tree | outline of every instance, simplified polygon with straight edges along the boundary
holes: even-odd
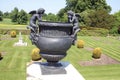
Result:
[[[45,12],[42,17],[42,20],[46,21],[47,19],[47,14]]]
[[[96,27],[100,28],[104,28],[111,29],[115,20],[113,16],[107,13],[107,11],[103,10],[96,10],[98,11],[93,11],[89,14],[88,15],[86,20],[85,18],[85,22],[87,26]]]
[[[103,9],[107,11],[108,12],[112,11],[111,10],[111,7],[107,5],[106,0],[66,0],[66,7],[64,7],[68,10],[72,10],[78,13],[82,12],[88,9],[93,10],[91,9],[96,10]]]
[[[120,11],[117,12],[113,14],[115,20],[113,24],[113,27],[111,28],[110,33],[114,34],[113,33],[116,34],[114,33],[118,33],[120,30]]]
[[[67,11],[63,8],[61,9],[60,10],[57,15],[58,17],[58,21],[66,21],[66,19],[65,19],[67,15],[66,12]]]
[[[113,15],[115,19],[116,20],[115,25],[117,28],[120,24],[120,11],[117,12],[113,14],[115,15]]]
[[[0,11],[0,21],[4,20],[3,19],[3,13],[4,12]]]
[[[46,18],[47,21],[51,21],[56,22],[57,20],[57,18],[55,14],[49,13]]]
[[[24,10],[21,10],[18,14],[17,23],[20,24],[27,24],[28,19],[27,14]]]
[[[10,18],[10,13],[9,12],[5,12],[3,15],[4,18]]]
[[[82,25],[85,25],[85,21],[84,20],[90,13],[88,12],[93,11],[103,10],[107,11],[108,14],[111,10],[111,8],[108,4],[107,6],[106,0],[66,0],[66,7],[61,9],[58,13],[58,17],[61,18],[63,18],[65,13],[67,13],[68,10],[71,10],[75,12],[75,13],[79,13],[81,17],[80,23],[82,23]]]
[[[15,7],[13,11],[11,13],[11,18],[12,22],[17,22],[18,14],[19,11],[17,7]]]

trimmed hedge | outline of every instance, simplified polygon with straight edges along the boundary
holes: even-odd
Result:
[[[11,31],[10,34],[12,38],[16,38],[16,31]]]
[[[77,48],[84,48],[84,46],[85,42],[82,40],[77,40]]]
[[[96,59],[99,59],[101,57],[102,51],[101,53],[101,48],[96,48],[93,50],[93,54],[92,57]]]
[[[0,34],[6,35],[4,34],[10,34],[11,31],[16,31],[16,32],[18,35],[20,31],[23,35],[29,35],[30,34],[30,30],[24,29],[0,29]]]
[[[31,56],[32,60],[35,61],[41,60],[41,55],[38,53],[40,53],[40,49],[36,48],[35,47],[32,51]]]
[[[105,29],[96,30],[92,30],[82,29],[78,34],[78,36],[107,36],[109,34],[109,30]]]
[[[107,36],[109,34],[109,30],[105,29],[101,29],[100,27],[100,29],[88,30],[85,28],[83,28],[79,33],[78,31],[78,36]],[[10,31],[14,30],[14,32],[15,30],[18,35],[20,31],[23,35],[29,35],[30,34],[30,30],[24,29],[0,29],[0,34],[10,34]]]

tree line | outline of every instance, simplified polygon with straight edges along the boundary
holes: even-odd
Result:
[[[4,12],[0,11],[0,17],[1,15],[0,19],[1,17],[0,21],[2,21],[4,17],[5,18],[10,18],[12,22],[13,22],[17,24],[27,24],[28,20],[28,15],[24,10],[20,10],[20,12],[16,6],[14,9],[14,11],[13,9],[10,13],[8,12],[2,13]]]
[[[79,14],[80,16],[79,23],[80,21],[80,26],[89,27],[105,28],[110,30],[110,29],[114,31],[116,29],[117,29],[120,24],[119,21],[120,23],[120,11],[118,11],[118,12],[114,14],[110,14],[111,10],[111,8],[106,2],[106,0],[66,0],[66,6],[64,8],[60,9],[58,13],[56,14],[51,13],[45,14],[43,16],[43,20],[58,22],[67,22],[67,11],[70,10],[74,11],[74,12]],[[0,11],[0,22],[2,19],[2,17],[7,18],[11,18],[12,22],[16,22],[18,24],[27,24],[28,21],[30,17],[30,15],[23,10],[19,11],[17,8],[13,8],[15,9],[13,10],[9,13],[8,12],[2,13],[2,11]]]

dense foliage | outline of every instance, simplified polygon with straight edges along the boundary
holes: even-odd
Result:
[[[24,10],[21,10],[18,14],[17,23],[20,24],[27,24],[28,19],[27,14]]]
[[[28,20],[27,13],[23,10],[22,10],[19,12],[18,8],[15,7],[13,11],[11,12],[11,16],[12,22],[14,22],[18,24],[26,24]]]
[[[10,18],[10,13],[9,12],[5,12],[3,16],[5,18]]]
[[[111,10],[111,8],[108,4],[107,6],[106,0],[66,0],[66,7],[61,9],[58,13],[57,15],[60,20],[64,20],[66,15],[66,13],[68,10],[72,10],[77,13],[79,13],[81,17],[80,22],[80,26],[85,26],[96,27],[107,28],[111,28],[112,24],[111,26],[112,23],[110,22],[115,20],[114,19],[109,13]]]
[[[107,11],[108,12],[112,11],[111,10],[111,7],[107,5],[106,0],[66,0],[66,5],[65,9],[68,10],[72,10],[78,13],[80,13],[87,10],[99,10],[103,9]]]
[[[115,34],[120,32],[118,32],[120,28],[120,11],[117,12],[113,14],[115,20],[113,24],[113,27],[111,28],[110,33]]]
[[[88,16],[84,18],[84,23],[85,21],[86,26],[97,27],[98,28],[102,28],[111,29],[115,20],[113,16],[107,13],[107,11],[103,10],[99,10],[95,11],[89,11],[91,12],[87,15]]]
[[[18,16],[18,8],[15,7],[13,11],[11,13],[11,18],[12,22],[17,22]]]
[[[52,13],[47,13],[49,14],[44,14],[43,16],[43,20],[51,21],[55,22],[58,21],[57,16],[56,15]]]

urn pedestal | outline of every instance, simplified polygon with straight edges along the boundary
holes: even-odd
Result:
[[[68,62],[59,62],[64,66],[62,67],[66,70],[67,74],[58,74],[46,75],[42,75],[41,71],[40,64],[39,62],[36,62],[32,64],[28,67],[27,66],[26,72],[27,70],[27,76],[26,80],[85,80],[83,76],[77,71],[73,65]]]

